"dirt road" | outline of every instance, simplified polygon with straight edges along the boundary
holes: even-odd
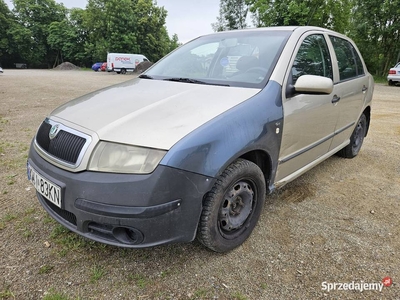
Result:
[[[377,85],[375,90],[370,131],[358,156],[352,160],[332,157],[269,197],[259,224],[248,241],[236,250],[224,255],[212,253],[197,243],[172,245],[142,250],[127,250],[87,241],[67,231],[49,218],[37,201],[33,188],[27,180],[25,168],[29,145],[38,127],[48,113],[61,104],[78,96],[109,85],[131,79],[131,74],[126,76],[82,71],[6,70],[0,78],[0,299],[158,299],[400,299],[400,88]],[[381,283],[386,276],[392,277],[393,284],[378,291],[352,291],[326,290],[330,283]]]

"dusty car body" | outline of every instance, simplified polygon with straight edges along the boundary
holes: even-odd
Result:
[[[56,109],[41,124],[31,145],[28,161],[28,177],[35,187],[40,203],[52,217],[69,229],[90,239],[117,246],[136,248],[155,246],[161,244],[192,241],[196,237],[207,247],[218,252],[229,251],[242,244],[250,235],[260,216],[266,194],[296,178],[335,153],[350,159],[357,155],[369,128],[371,105],[374,83],[354,43],[346,37],[329,30],[313,27],[277,27],[225,32],[201,37],[179,48],[133,80],[83,96]]]

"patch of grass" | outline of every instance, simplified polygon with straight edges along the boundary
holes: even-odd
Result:
[[[167,270],[165,271],[161,271],[161,275],[160,273],[161,278],[165,278],[171,274],[173,272],[171,270]]]
[[[151,252],[147,249],[141,249],[140,252],[137,253],[138,259],[142,260],[141,261],[145,260],[149,260],[151,257]]]
[[[5,222],[9,222],[17,218],[17,217],[16,215],[11,213],[7,213],[4,217],[3,219]]]
[[[43,297],[43,300],[68,300],[71,298],[69,298],[65,295],[61,293],[56,293],[58,292],[51,294],[49,294]]]
[[[67,250],[74,249],[81,247],[83,240],[77,235],[73,233],[65,227],[60,224],[57,224],[54,228],[50,235],[51,238],[58,244],[64,246]]]
[[[24,211],[24,215],[27,216],[34,214],[36,211],[36,209],[34,208],[29,208]]]
[[[137,286],[142,289],[147,288],[145,287],[149,284],[149,280],[144,276],[140,274],[129,274],[128,278],[130,279],[128,280],[134,281]]]
[[[247,300],[248,298],[240,292],[236,292],[232,294],[232,299],[243,300]]]
[[[46,224],[56,224],[57,222],[52,218],[48,215],[46,214],[43,219],[43,223]]]
[[[90,249],[94,248],[105,249],[108,245],[97,243],[94,241],[88,240],[72,232],[60,224],[57,223],[50,234],[50,238],[58,245],[62,246],[62,250],[59,254],[62,256],[65,256],[69,250],[84,249]]]
[[[3,124],[8,124],[9,122],[9,120],[7,119],[3,119],[5,118],[0,117],[0,123]]]
[[[51,272],[51,270],[55,267],[48,265],[44,265],[41,267],[40,268],[38,272],[38,274],[47,274]]]
[[[23,237],[26,238],[27,238],[31,237],[33,233],[27,228],[26,227],[23,231]]]
[[[0,230],[2,230],[6,227],[6,223],[8,223],[16,219],[17,217],[18,216],[12,213],[8,213],[1,219],[0,220]]]
[[[266,288],[267,290],[267,284],[265,283],[261,283],[261,286],[260,284],[261,289],[265,290]]]
[[[15,177],[19,176],[17,175],[19,174],[15,174],[7,176],[7,184],[9,185],[13,185],[16,181],[15,182]]]
[[[0,291],[0,299],[4,300],[9,299],[15,299],[15,297],[13,293],[12,292],[9,287],[7,287],[2,291]]]
[[[9,193],[7,192],[9,191],[5,190],[3,191],[3,195],[5,195]]]
[[[381,76],[375,75],[373,76],[374,78],[375,83],[387,84],[388,82],[386,77],[385,76]]]
[[[205,288],[200,288],[196,290],[195,290],[193,294],[194,295],[190,297],[191,300],[204,299],[210,299],[211,297],[210,291]]]
[[[63,293],[54,291],[55,290],[50,290],[43,298],[43,300],[69,300],[72,298],[70,298]]]
[[[30,215],[26,216],[22,219],[21,223],[25,225],[28,225],[33,223],[37,220],[32,216],[28,216]]]
[[[62,248],[64,249],[61,249],[58,253],[59,256],[61,257],[65,257],[68,253],[68,249]]]
[[[102,278],[106,273],[105,269],[101,266],[96,265],[92,267],[91,272],[90,282],[92,283],[96,282]]]

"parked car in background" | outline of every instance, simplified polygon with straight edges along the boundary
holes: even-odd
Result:
[[[15,67],[18,69],[27,69],[27,64],[23,63],[14,63]]]
[[[96,71],[95,72],[99,71],[99,70],[101,67],[103,63],[104,62],[98,62],[92,65],[92,70]]]
[[[111,72],[113,71],[117,73],[118,74],[125,74],[128,72],[133,72],[138,64],[144,61],[148,61],[148,60],[144,55],[140,54],[117,53],[108,53],[107,58],[107,71]]]
[[[389,70],[389,73],[387,77],[388,83],[391,86],[396,85],[394,84],[400,83],[400,62],[394,66],[394,67]]]
[[[105,63],[102,63],[101,67],[101,71],[106,71],[107,69],[107,62],[103,62]]]
[[[0,73],[3,73],[3,70],[0,66]]]
[[[54,110],[41,124],[31,144],[27,165],[28,178],[36,189],[39,202],[53,218],[72,231],[93,240],[122,247],[140,248],[169,243],[192,241],[196,236],[201,243],[213,251],[226,252],[238,247],[249,237],[262,213],[271,212],[263,209],[266,194],[288,183],[334,154],[348,159],[357,156],[369,129],[374,81],[353,41],[340,33],[317,27],[272,27],[222,32],[200,37],[182,46],[155,64],[137,78],[78,98]]]

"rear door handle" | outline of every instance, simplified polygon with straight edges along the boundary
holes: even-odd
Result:
[[[367,88],[364,84],[362,91],[364,93],[368,90],[368,86]]]
[[[336,95],[335,94],[332,100],[333,105],[334,104],[338,103],[341,99],[341,98]]]

